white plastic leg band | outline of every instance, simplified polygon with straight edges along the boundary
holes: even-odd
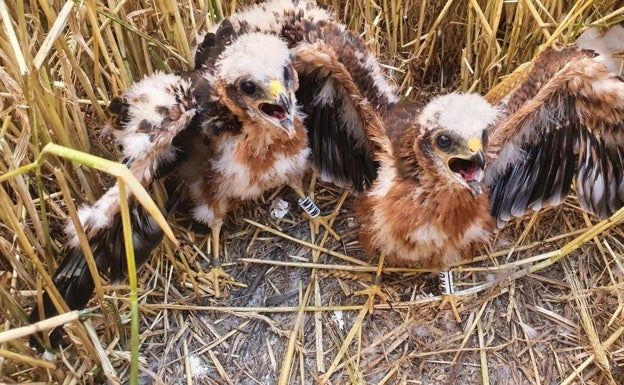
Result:
[[[308,197],[304,198],[306,199],[299,199],[298,202],[299,206],[312,218],[317,218],[320,214],[320,210],[312,200]]]
[[[454,289],[454,288],[453,278],[451,270],[446,271],[440,272],[439,276],[440,282],[440,287],[442,294],[446,295],[453,294],[455,290]]]

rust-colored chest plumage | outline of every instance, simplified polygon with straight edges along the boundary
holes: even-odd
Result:
[[[398,177],[394,166],[383,165],[378,179],[371,189],[361,197],[357,206],[359,218],[362,223],[361,242],[370,256],[385,254],[387,264],[439,269],[454,265],[464,259],[471,258],[474,248],[485,242],[494,227],[488,209],[488,197],[486,192],[474,198],[467,189],[453,188],[441,188],[432,181],[422,180],[418,183]]]
[[[195,218],[209,225],[216,220],[221,220],[227,210],[227,202],[232,199],[254,199],[271,189],[285,185],[299,186],[308,166],[308,155],[307,138],[302,124],[298,121],[295,135],[291,137],[273,128],[269,130],[243,125],[244,129],[239,133],[228,133],[188,144],[191,148],[185,166],[181,168],[181,175],[189,185],[192,197],[196,205]]]
[[[272,136],[256,132],[220,139],[216,147],[217,151],[216,156],[203,166],[210,168],[206,174],[214,174],[219,188],[218,195],[234,197],[242,199],[255,198],[267,190],[287,184],[291,185],[299,183],[307,169],[308,151],[304,129],[300,126],[295,138],[289,138],[285,135],[278,135]]]

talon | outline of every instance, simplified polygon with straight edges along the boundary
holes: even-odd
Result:
[[[457,323],[460,324],[461,322],[461,318],[457,309],[457,303],[458,297],[453,294],[455,290],[454,287],[453,278],[451,270],[441,272],[439,276],[440,280],[440,284],[442,293],[442,301],[438,309],[441,310],[447,305],[445,304],[450,304],[452,311]]]
[[[197,273],[197,279],[202,281],[208,284],[212,285],[213,289],[215,293],[215,297],[220,298],[226,297],[227,294],[221,296],[221,286],[227,288],[234,285],[238,286],[242,285],[234,280],[231,275],[227,273],[220,267],[213,267],[209,272],[205,273],[201,272]]]
[[[366,289],[354,292],[353,295],[368,295],[369,297],[367,302],[369,307],[369,313],[373,315],[375,302],[375,297],[379,297],[381,303],[388,304],[388,298],[386,294],[382,292],[380,285],[375,283],[371,285]]]
[[[220,223],[211,227],[211,234],[212,252],[211,263],[212,267],[210,271],[206,273],[202,272],[197,273],[196,277],[207,283],[212,285],[216,297],[219,298],[226,297],[221,295],[221,284],[226,288],[230,286],[240,286],[244,287],[247,286],[234,280],[232,276],[225,272],[221,267],[219,256],[219,240],[221,224]]]
[[[447,304],[449,304],[451,308],[451,310],[457,323],[461,324],[462,320],[457,309],[457,301],[459,297],[456,296],[452,294],[442,294],[442,300],[439,307],[439,311],[445,308]]]
[[[331,214],[326,216],[318,216],[314,218],[309,218],[313,228],[315,235],[319,233],[321,225],[337,240],[340,240],[341,238],[333,229],[329,224],[329,222],[336,217],[336,214]]]
[[[295,192],[299,195],[298,205],[304,210],[306,217],[311,221],[312,231],[316,236],[319,232],[322,225],[336,240],[340,240],[341,237],[337,234],[329,224],[338,214],[337,212],[324,216],[320,215],[320,210],[310,197],[306,196],[300,188],[294,188]]]
[[[381,303],[388,304],[388,296],[381,291],[382,270],[385,258],[385,254],[382,253],[379,258],[376,274],[375,273],[373,284],[366,289],[355,292],[354,295],[369,295],[368,303],[369,309],[369,313],[372,314],[374,310],[375,296],[379,296]]]

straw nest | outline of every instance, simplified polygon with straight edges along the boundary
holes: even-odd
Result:
[[[66,314],[67,319],[81,318],[65,327],[73,344],[55,357],[41,357],[28,347],[26,338],[11,334],[27,324],[27,313],[63,255],[62,225],[75,213],[75,205],[94,201],[121,171],[110,164],[57,148],[42,150],[47,142],[112,159],[118,159],[107,132],[101,130],[108,101],[138,79],[157,70],[171,72],[189,67],[198,33],[241,6],[227,1],[152,1],[64,2],[0,0],[0,147],[0,173],[19,170],[0,182],[0,299],[5,331],[0,336],[0,382],[111,383],[130,382],[133,357],[138,357],[138,383],[255,384],[363,383],[388,384],[624,384],[624,235],[617,219],[601,222],[581,211],[574,196],[558,207],[512,222],[487,245],[487,253],[456,269],[456,285],[464,298],[459,307],[462,323],[457,324],[448,310],[438,311],[440,300],[433,273],[406,269],[386,269],[383,286],[393,300],[391,306],[379,305],[372,316],[366,314],[365,299],[350,294],[369,285],[375,263],[365,257],[358,243],[358,227],[351,210],[353,199],[331,186],[315,185],[316,200],[324,212],[339,211],[334,228],[343,237],[340,243],[323,235],[314,238],[297,208],[277,222],[268,213],[272,202],[279,197],[295,205],[295,195],[287,189],[269,194],[262,201],[242,204],[233,212],[224,228],[226,269],[244,286],[232,286],[226,299],[214,299],[210,287],[192,277],[207,267],[208,232],[182,213],[170,222],[180,247],[166,241],[138,273],[138,341],[132,344],[130,286],[110,286],[106,281],[86,312]],[[458,90],[486,93],[543,47],[567,45],[590,25],[605,27],[624,18],[621,1],[589,1],[394,1],[347,0],[326,2],[349,27],[361,32],[405,97],[425,100],[433,94]],[[161,205],[165,197],[158,185],[152,193]]]

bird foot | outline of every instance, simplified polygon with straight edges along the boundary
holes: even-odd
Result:
[[[354,292],[353,295],[368,295],[369,297],[367,303],[369,307],[369,313],[372,314],[374,310],[375,301],[375,297],[379,297],[381,303],[387,304],[388,300],[388,296],[382,292],[380,284],[372,284],[366,289]]]
[[[339,213],[335,212],[325,216],[320,215],[320,210],[313,201],[309,197],[299,198],[299,205],[305,212],[304,216],[309,219],[311,224],[313,233],[316,235],[319,233],[321,226],[325,228],[336,240],[340,240],[340,237],[333,229],[329,224]]]
[[[441,310],[445,308],[447,304],[449,304],[452,312],[457,323],[459,324],[462,322],[461,318],[457,309],[457,303],[459,299],[460,298],[453,294],[442,294],[442,302],[440,303],[439,310]]]
[[[227,273],[220,267],[213,267],[210,271],[206,273],[202,272],[197,273],[197,280],[212,286],[213,288],[215,297],[220,298],[227,297],[228,293],[228,288],[231,286],[237,286],[244,285],[236,281],[231,275]],[[225,290],[222,296],[222,286]]]
[[[330,221],[334,219],[338,215],[335,213],[333,213],[325,216],[318,216],[314,218],[309,218],[310,222],[311,222],[312,228],[315,234],[319,233],[321,226],[325,228],[328,233],[337,240],[340,240],[341,237],[337,234],[329,224]]]

